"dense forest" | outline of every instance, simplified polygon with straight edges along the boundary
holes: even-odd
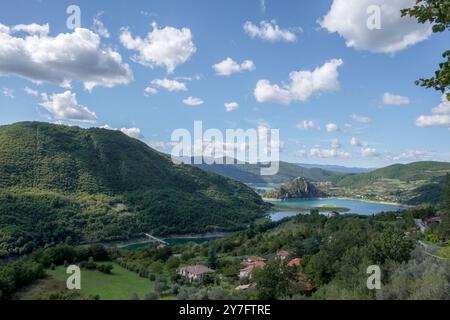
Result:
[[[24,122],[0,127],[0,235],[0,256],[27,253],[43,245],[62,242],[85,242],[127,239],[148,232],[161,235],[179,233],[238,230],[260,216],[267,206],[253,190],[239,182],[183,164],[176,165],[167,156],[152,149],[139,140],[133,139],[118,131],[95,128],[89,129],[33,122]]]

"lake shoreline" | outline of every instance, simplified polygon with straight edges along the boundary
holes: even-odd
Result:
[[[299,198],[283,199],[263,198],[262,197],[263,201],[271,203],[272,202],[287,202],[291,200],[295,201],[296,200],[323,200],[332,199],[347,200],[358,201],[377,204],[391,205],[396,206],[410,208],[414,208],[415,206],[405,204],[397,202],[380,201],[374,200],[356,198],[346,197],[328,197],[324,198],[319,197],[315,198]]]

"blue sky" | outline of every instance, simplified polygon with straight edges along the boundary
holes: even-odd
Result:
[[[432,110],[441,104],[441,93],[414,86],[414,80],[432,75],[450,41],[449,33],[429,35],[428,27],[398,18],[385,10],[400,7],[409,1],[367,0],[381,6],[381,30],[374,31],[361,24],[361,16],[368,14],[360,5],[347,8],[353,1],[292,1],[282,0],[214,1],[208,0],[174,1],[17,1],[2,1],[0,8],[0,25],[4,26],[6,41],[0,41],[0,124],[27,120],[54,121],[86,127],[101,126],[120,129],[166,151],[172,131],[178,128],[192,129],[194,120],[202,120],[205,128],[254,128],[261,125],[280,130],[283,145],[281,158],[290,162],[333,164],[368,167],[428,159],[450,161],[448,103],[442,103],[440,111]],[[97,52],[108,51],[105,65],[112,66],[113,72],[86,62],[85,48],[81,46],[70,56],[70,35],[63,49],[51,40],[60,34],[73,34],[66,26],[66,8],[74,3],[81,8],[81,28],[91,30],[99,40]],[[79,71],[54,64],[51,55],[53,49],[62,54],[58,59],[73,59],[69,64],[82,63]],[[155,29],[175,45],[166,49],[164,42],[159,46],[145,37]],[[243,69],[227,76],[219,75],[213,66],[229,58],[236,62],[235,69],[224,63],[222,70]],[[15,25],[49,24],[49,32],[39,36]],[[296,87],[290,79],[290,72],[305,71]],[[28,39],[26,43],[9,52],[10,47],[31,36],[44,38],[41,42]],[[200,99],[204,104],[191,107],[182,101],[190,97]],[[238,103],[237,109],[227,112],[224,103]],[[70,81],[70,86],[56,81],[59,73]],[[32,65],[23,50],[36,53]],[[268,80],[267,85],[254,94],[260,80]],[[103,25],[110,37],[100,36],[99,23]],[[278,34],[270,33],[263,25],[278,29]],[[93,88],[86,89],[88,82],[95,82]],[[252,61],[251,66],[243,67],[246,60]],[[75,112],[66,109],[72,102]],[[120,38],[129,31],[130,39]],[[137,45],[136,38],[140,37],[144,41]],[[345,23],[354,23],[358,28],[349,26]],[[150,86],[151,94],[143,92]],[[246,21],[251,28],[243,28]],[[340,65],[326,65],[333,61]],[[165,53],[174,59],[165,59]],[[114,60],[119,54],[122,61]]]

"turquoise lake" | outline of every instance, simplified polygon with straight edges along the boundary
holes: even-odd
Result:
[[[403,210],[407,210],[407,207],[401,205],[376,202],[353,199],[335,198],[320,198],[316,199],[296,199],[281,201],[268,201],[274,204],[290,207],[294,210],[290,211],[286,211],[274,212],[270,214],[271,221],[278,221],[284,218],[294,216],[309,209],[326,206],[332,206],[351,209],[345,214],[353,214],[368,215],[377,214],[383,212]],[[323,214],[327,214],[327,212],[322,212]]]

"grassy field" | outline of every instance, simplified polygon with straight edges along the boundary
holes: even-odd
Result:
[[[81,275],[81,294],[86,295],[99,295],[101,300],[128,300],[134,292],[140,297],[138,298],[143,299],[145,294],[154,291],[154,283],[147,279],[139,277],[137,274],[127,270],[114,263],[114,267],[110,275],[99,272],[98,271],[82,270]],[[65,271],[64,267],[60,266],[52,270],[47,271],[53,278],[65,282],[68,276]]]

